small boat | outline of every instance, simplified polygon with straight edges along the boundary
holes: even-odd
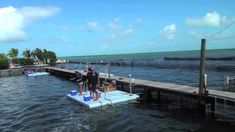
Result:
[[[28,77],[33,76],[39,76],[44,75],[48,75],[50,73],[44,72],[33,72],[29,73],[26,73],[26,74]]]

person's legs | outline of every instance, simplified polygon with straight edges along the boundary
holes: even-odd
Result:
[[[96,95],[95,97],[96,92],[96,88],[94,84],[92,84],[92,94],[93,100],[96,100]]]
[[[80,89],[79,87],[80,96],[84,95],[83,94],[83,83],[81,83],[83,82],[79,83]]]
[[[98,100],[99,98],[99,97],[98,93],[99,95],[97,85],[98,84],[94,85],[94,91],[96,95],[96,99],[94,100]]]
[[[88,83],[88,90],[89,88],[91,98],[93,99],[94,96],[93,95],[92,84],[90,83]]]
[[[83,89],[86,93],[87,91],[87,83],[85,82],[83,82]]]

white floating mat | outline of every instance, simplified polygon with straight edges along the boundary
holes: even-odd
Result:
[[[27,76],[35,76],[48,75],[50,73],[44,72],[37,72],[33,73],[27,74]]]
[[[95,101],[91,99],[90,101],[84,101],[84,96],[79,96],[79,93],[76,95],[67,94],[68,97],[91,109],[91,108],[100,107],[104,106],[104,105],[120,103],[120,102],[124,102],[132,100],[137,100],[135,99],[139,98],[139,95],[134,94],[130,95],[129,93],[118,90],[114,90],[116,91],[106,92],[107,93],[101,92],[101,98],[99,98],[99,99]],[[87,93],[83,93],[87,95],[89,95],[88,91]]]

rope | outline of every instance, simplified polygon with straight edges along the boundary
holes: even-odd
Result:
[[[222,40],[230,39],[234,39],[235,37],[235,36],[229,36],[231,37],[218,38],[206,40],[209,41]]]
[[[206,39],[211,40],[209,39],[213,38],[224,31],[225,30],[234,24],[235,24],[235,21],[226,26],[224,28],[217,32],[213,35]]]

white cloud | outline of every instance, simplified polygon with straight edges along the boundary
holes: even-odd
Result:
[[[190,18],[186,19],[186,24],[194,26],[202,26],[217,27],[221,26],[221,24],[227,24],[231,22],[233,20],[231,19],[226,16],[221,16],[218,12],[214,11],[215,12],[210,12],[206,13],[206,15],[201,18]]]
[[[102,28],[98,22],[88,22],[87,25],[87,31],[90,32],[97,32],[102,31]]]
[[[140,17],[136,19],[136,23],[142,23],[143,19],[142,21],[142,17],[141,19]]]
[[[197,37],[195,36],[198,36],[198,33],[194,31],[189,31],[189,35]]]
[[[130,38],[131,38],[132,34],[133,36],[134,30],[130,28],[128,29],[127,29],[124,31],[123,31],[116,33],[109,34],[104,40],[105,43],[115,43],[123,41],[125,41]]]
[[[25,31],[24,30],[25,27],[34,21],[48,17],[55,15],[59,10],[59,8],[53,7],[31,7],[29,6],[21,8],[15,8],[11,6],[6,7],[0,8],[0,42],[14,42],[23,41],[28,39],[28,37]]]
[[[99,32],[103,31],[103,30],[102,26],[97,22],[95,21],[91,21],[89,22],[85,23],[87,24],[81,25],[78,27],[78,31],[83,32]]]
[[[122,35],[127,36],[132,35],[134,31],[134,30],[130,28],[121,33]]]
[[[192,31],[192,30],[188,32],[188,35],[193,38],[197,39],[202,38],[202,34],[201,36],[198,32],[194,31]]]
[[[122,26],[120,22],[120,19],[119,18],[115,18],[110,22],[108,23],[108,27],[112,29],[113,30],[120,30]]]
[[[46,7],[33,7],[28,6],[24,7],[20,9],[18,9],[20,13],[24,16],[25,20],[25,22],[33,22],[33,21],[48,17],[50,17],[58,13],[59,12],[59,8],[50,6]]]
[[[142,18],[140,17],[136,19],[135,24],[137,26],[143,26],[144,24],[144,22]]]
[[[176,31],[177,29],[175,24],[169,24],[171,25],[166,25],[162,31],[161,32],[162,35],[166,37],[165,38],[169,39],[167,40],[171,40],[175,39],[176,35]]]

